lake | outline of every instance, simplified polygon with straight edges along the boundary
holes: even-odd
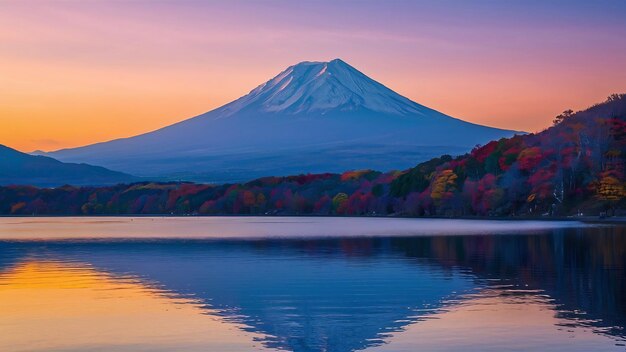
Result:
[[[59,218],[0,218],[0,351],[459,351],[626,351],[626,225],[591,225],[578,222],[363,218],[271,217],[131,217]]]

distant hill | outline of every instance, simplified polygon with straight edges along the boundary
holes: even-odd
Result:
[[[202,182],[241,182],[264,176],[280,176],[301,173],[339,172],[346,170],[366,168],[384,170],[403,169],[444,153],[456,155],[466,152],[476,145],[498,138],[512,136],[515,132],[465,122],[419,104],[395,92],[367,76],[342,60],[337,59],[327,62],[303,62],[292,66],[237,100],[206,113],[146,134],[77,148],[61,150],[47,154],[64,162],[84,162],[103,166],[141,176],[157,177]]]
[[[539,133],[497,139],[458,157],[446,155],[435,158],[402,172],[393,171],[385,173],[369,170],[261,178],[247,183],[214,185],[186,183],[141,183],[108,187],[69,187],[39,190],[26,187],[0,187],[0,214],[184,214],[369,215],[448,216],[551,216],[583,213],[589,215],[626,208],[626,95],[613,95],[607,101],[577,113],[567,111],[555,119],[555,125]]]
[[[110,185],[119,183],[139,181],[139,178],[123,173],[109,170],[102,167],[84,164],[64,163],[49,157],[43,156],[35,156],[20,152],[14,149],[0,145],[0,185],[9,185],[13,184],[38,186],[41,187],[50,187],[59,186],[67,184],[72,185]]]

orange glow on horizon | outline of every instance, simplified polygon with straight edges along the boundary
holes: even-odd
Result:
[[[183,2],[151,4],[140,2],[90,2],[38,3],[35,7],[27,1],[10,1],[0,4],[0,143],[24,151],[39,149],[48,151],[79,146],[145,133],[217,108],[243,95],[288,67],[301,61],[340,58],[386,86],[416,102],[467,121],[502,128],[535,132],[549,126],[553,117],[566,109],[580,110],[605,99],[610,93],[625,93],[626,30],[618,8],[571,5],[566,8],[543,3],[533,10],[517,11],[514,4],[500,7],[476,4],[451,7],[402,2],[393,5],[363,1],[358,8],[342,2],[289,3],[281,1],[264,3]],[[583,24],[568,19],[583,12],[589,23]],[[348,6],[353,16],[342,16]],[[526,16],[537,12],[548,17]],[[472,26],[461,25],[471,19]],[[552,12],[563,17],[546,16]]]
[[[142,134],[183,120],[211,110],[242,96],[283,69],[276,66],[259,73],[236,73],[234,68],[229,73],[210,71],[197,73],[192,70],[161,72],[150,70],[132,75],[114,70],[70,69],[66,71],[48,71],[41,67],[15,68],[15,74],[8,78],[16,83],[10,90],[3,93],[0,99],[0,143],[27,152],[39,149],[47,151],[79,146]],[[561,91],[559,95],[547,93],[531,94],[536,88],[527,81],[527,86],[508,91],[497,88],[508,83],[495,80],[477,87],[471,87],[474,80],[481,80],[478,73],[465,78],[431,77],[428,89],[417,84],[425,76],[419,72],[403,77],[394,72],[387,72],[388,77],[374,72],[371,77],[417,102],[458,118],[472,122],[502,128],[537,132],[549,126],[554,116],[567,108],[582,109],[602,100],[616,90],[606,89],[607,94],[591,94],[584,92]],[[374,70],[354,64],[367,74]],[[480,101],[477,95],[488,97]],[[127,76],[120,82],[120,76]],[[423,77],[418,80],[411,77]]]

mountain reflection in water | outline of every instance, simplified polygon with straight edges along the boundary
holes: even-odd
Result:
[[[113,239],[26,241],[0,241],[0,310],[11,314],[0,314],[0,350],[49,350],[54,349],[95,350],[113,346],[117,350],[246,350],[333,351],[372,350],[398,351],[427,350],[514,350],[623,351],[626,334],[626,235],[623,226],[554,230],[522,235],[496,235],[299,239],[261,239],[253,240]],[[66,333],[54,336],[44,333],[54,326]],[[115,330],[129,324],[135,329]],[[146,329],[135,328],[147,323]]]

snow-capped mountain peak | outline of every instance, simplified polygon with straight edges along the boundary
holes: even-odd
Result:
[[[327,62],[303,62],[290,67],[244,96],[219,108],[142,135],[51,153],[54,157],[66,162],[87,162],[143,176],[187,177],[205,182],[227,182],[247,180],[263,176],[326,172],[340,172],[357,169],[400,170],[442,154],[462,154],[477,144],[512,135],[514,131],[499,130],[462,121],[409,100],[368,77],[343,61],[338,59]]]
[[[388,114],[403,115],[419,113],[424,107],[396,93],[379,83],[371,79],[339,58],[328,62],[302,62],[289,67],[275,77],[254,89],[247,95],[221,108],[221,116],[227,116],[243,110],[251,110],[256,112],[298,114],[303,113],[318,113],[323,114],[328,111],[350,111],[367,110]]]

